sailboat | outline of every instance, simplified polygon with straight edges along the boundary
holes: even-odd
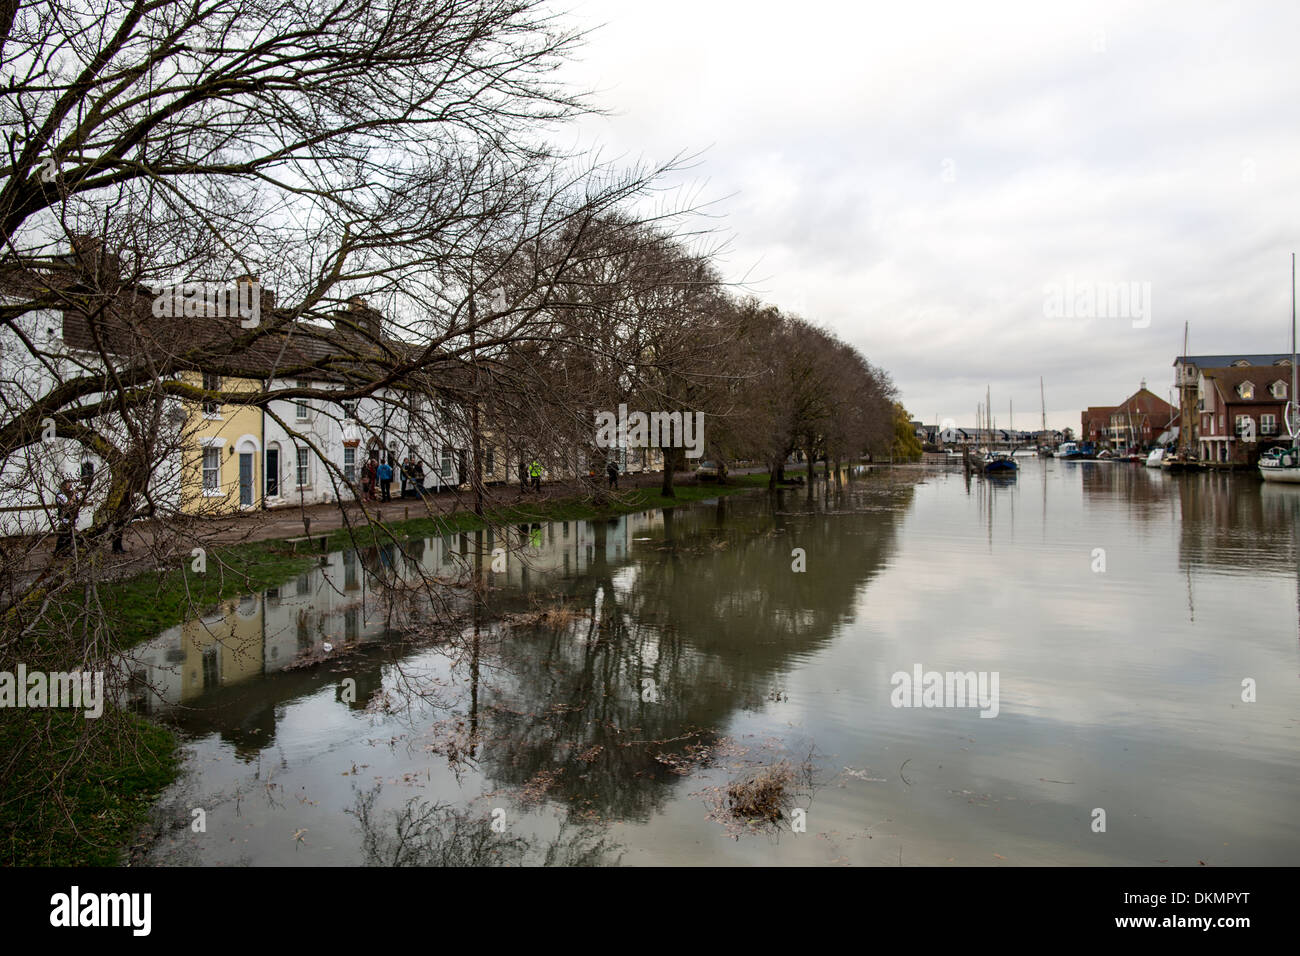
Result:
[[[1288,483],[1300,483],[1300,450],[1297,446],[1297,416],[1296,315],[1295,292],[1295,252],[1292,258],[1292,333],[1291,388],[1284,414],[1290,446],[1286,448],[1273,448],[1261,456],[1259,463],[1260,476],[1267,482]]]
[[[1180,403],[1181,413],[1177,448],[1164,454],[1159,463],[1159,467],[1164,471],[1175,473],[1201,471],[1204,467],[1194,456],[1191,431],[1190,401],[1187,395],[1186,366],[1180,366],[1178,387],[1180,392]],[[1185,363],[1188,352],[1189,323],[1185,322],[1183,358]]]
[[[1052,458],[1053,451],[1050,446],[1048,433],[1046,428],[1045,413],[1045,396],[1043,383],[1043,379],[1040,375],[1041,426],[1039,436],[1038,456],[1044,458]]]
[[[989,446],[983,461],[983,472],[986,476],[1005,477],[1015,477],[1018,471],[1018,464],[1014,459],[1010,451],[1004,452],[994,451],[992,447],[995,433],[990,427],[989,436]],[[986,420],[991,426],[991,404],[989,400],[990,396],[986,394],[986,408],[990,409],[990,414],[986,416]]]

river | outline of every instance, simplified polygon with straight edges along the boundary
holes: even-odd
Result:
[[[186,770],[158,807],[167,825],[147,856],[150,863],[224,865],[689,864],[796,865],[1295,865],[1300,863],[1300,644],[1296,533],[1300,488],[1264,486],[1249,476],[1167,474],[1132,464],[1024,460],[1018,479],[993,483],[945,471],[883,470],[827,486],[742,495],[598,522],[552,522],[414,542],[404,556],[395,547],[329,554],[318,569],[169,630],[132,653],[133,707],[175,724],[186,742]],[[774,766],[782,783],[779,819],[749,821],[728,811],[728,786]],[[997,698],[981,702],[898,689],[916,671],[973,675]]]

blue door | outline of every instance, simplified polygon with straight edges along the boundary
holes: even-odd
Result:
[[[240,453],[239,483],[240,489],[240,506],[252,506],[254,502],[253,487],[253,480],[254,466],[252,453]]]

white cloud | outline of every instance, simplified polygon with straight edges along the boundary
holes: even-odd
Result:
[[[1289,347],[1289,253],[1299,245],[1293,223],[1300,184],[1300,132],[1292,121],[1300,86],[1290,42],[1300,24],[1300,8],[1276,2],[1244,10],[1218,4],[911,4],[632,2],[588,0],[570,9],[578,24],[597,27],[579,62],[565,69],[614,115],[583,120],[580,135],[616,154],[662,161],[682,151],[706,151],[693,174],[733,237],[725,266],[729,279],[747,278],[764,297],[834,328],[892,374],[916,415],[970,418],[987,382],[999,403],[1036,410],[1038,376],[1047,378],[1050,422],[1077,427],[1081,407],[1119,402],[1145,378],[1158,394],[1166,395],[1187,320],[1194,352],[1280,350]],[[1124,320],[1048,320],[1043,315],[1043,286],[1070,276],[1086,281],[1152,283],[1153,321],[1143,330]]]

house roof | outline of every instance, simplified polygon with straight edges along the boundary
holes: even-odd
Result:
[[[1181,356],[1175,358],[1173,365],[1186,364],[1195,366],[1199,369],[1232,367],[1235,362],[1244,361],[1248,362],[1250,366],[1266,366],[1278,364],[1282,362],[1289,364],[1291,357],[1289,353],[1261,353],[1259,354],[1244,354]]]
[[[1202,376],[1214,383],[1215,387],[1226,403],[1254,405],[1275,405],[1286,400],[1274,398],[1267,387],[1280,380],[1289,386],[1289,368],[1283,372],[1277,368],[1269,366],[1263,367],[1252,366],[1248,367],[1235,367],[1200,369]],[[1255,385],[1254,399],[1243,399],[1236,390],[1240,384],[1249,381]]]
[[[95,308],[72,307],[63,309],[63,339],[68,348],[123,357],[139,357],[173,370],[191,370],[259,380],[277,379],[339,384],[346,390],[368,388],[405,363],[412,363],[412,375],[428,367],[422,345],[377,334],[381,314],[356,300],[348,310],[330,313],[330,322],[297,321],[291,312],[273,308],[273,297],[264,290],[259,325],[243,329],[238,316],[165,317],[153,314],[154,291],[142,287],[125,291],[106,306]],[[437,362],[439,390],[451,393],[470,388],[474,377],[468,365],[454,356],[445,355]],[[410,384],[410,376],[401,376],[389,384],[397,388]],[[491,363],[480,362],[487,371]]]

